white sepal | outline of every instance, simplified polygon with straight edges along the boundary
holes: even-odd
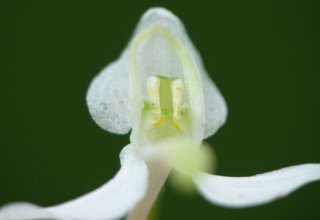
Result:
[[[10,204],[0,209],[0,220],[14,220],[55,219],[61,219],[65,220],[76,219],[82,220],[89,219],[95,220],[108,219],[118,219],[126,215],[129,211],[133,209],[144,196],[148,186],[148,169],[146,163],[138,156],[133,148],[129,144],[121,154],[121,168],[115,177],[99,188],[81,197],[59,205],[45,208],[41,208],[31,204],[23,203]]]
[[[253,176],[247,177],[228,177],[206,174],[199,175],[195,180],[200,193],[209,201],[215,204],[227,207],[236,208],[246,207],[259,205],[267,203],[279,198],[284,197],[306,184],[320,179],[320,164],[305,164],[301,165],[293,166]]]

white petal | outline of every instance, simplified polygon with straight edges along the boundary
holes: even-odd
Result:
[[[206,71],[203,69],[204,74],[202,76],[205,102],[206,114],[206,118],[204,134],[204,138],[207,138],[217,132],[218,129],[225,123],[227,116],[228,111],[226,103],[223,97],[220,92],[211,79],[207,76]]]
[[[88,90],[87,100],[90,112],[96,122],[103,128],[111,132],[122,134],[128,132],[134,123],[139,128],[139,122],[135,122],[135,120],[139,121],[139,116],[143,99],[143,91],[132,94],[130,91],[130,87],[134,90],[136,90],[135,86],[129,84],[129,71],[133,71],[129,65],[130,61],[129,57],[130,51],[131,41],[118,60],[104,70],[95,79]],[[199,72],[199,80],[202,81],[201,97],[193,92],[189,92],[190,99],[200,99],[204,95],[204,108],[206,119],[193,120],[206,130],[204,132],[205,137],[212,135],[225,121],[227,113],[226,103],[217,88],[206,73],[199,54],[188,37],[183,25],[181,21],[173,14],[169,11],[163,8],[152,8],[143,15],[139,22],[132,38],[133,41],[137,35],[152,26],[159,25],[163,27],[178,41],[183,45],[191,56],[194,64]],[[139,76],[137,88],[144,90],[148,76],[155,75],[184,78],[186,74],[181,65],[181,61],[168,41],[160,34],[154,34],[153,36],[143,40],[139,47],[136,55],[137,63],[137,69]],[[130,100],[132,96],[137,102],[132,104]],[[199,104],[195,103],[193,108],[200,108]],[[199,112],[197,117],[204,117]],[[130,109],[131,103],[133,107],[138,109]]]
[[[228,177],[206,174],[204,173],[198,177],[195,181],[200,192],[206,199],[213,203],[223,206],[237,208],[260,205],[285,196],[289,194],[305,184],[318,180],[320,180],[320,164],[304,164],[285,168],[249,177]]]
[[[47,211],[43,208],[29,203],[24,202],[21,202],[17,203],[13,203],[5,206],[0,209],[0,220],[25,220],[44,219],[54,219],[55,217],[53,214]]]
[[[129,92],[130,86],[128,77],[129,63],[126,54],[123,54],[119,60],[108,65],[99,75],[95,77],[90,86],[87,93],[87,102],[91,116],[98,125],[109,132],[120,134],[126,134],[131,128],[131,120],[130,122],[131,114]]]
[[[20,203],[6,206],[0,210],[0,220],[23,219],[45,219],[43,218],[66,219],[117,219],[122,217],[128,213],[143,197],[147,189],[148,175],[147,164],[136,155],[134,150],[131,146],[127,146],[120,155],[122,167],[115,177],[103,186],[77,199],[56,206],[44,208],[37,207],[31,204],[24,203]]]

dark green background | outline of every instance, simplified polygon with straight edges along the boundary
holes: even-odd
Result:
[[[101,185],[114,175],[119,166],[118,155],[122,147],[128,143],[128,136],[118,136],[105,132],[95,125],[88,113],[85,101],[86,90],[91,80],[99,70],[118,56],[126,44],[139,18],[145,10],[152,6],[163,6],[173,11],[184,22],[193,41],[203,56],[206,67],[226,98],[229,108],[229,115],[226,125],[214,136],[207,140],[214,148],[218,157],[218,174],[236,176],[250,175],[292,165],[311,162],[320,162],[320,104],[319,7],[311,1],[250,1],[246,0],[196,1],[79,1],[53,0],[9,1],[1,0],[0,5],[0,138],[0,205],[13,201],[24,200],[45,206],[59,203],[83,194]],[[178,193],[168,186],[163,201],[161,219],[302,219],[320,219],[320,181],[302,188],[288,197],[264,206],[237,210],[222,208],[209,204],[198,195],[190,197]]]

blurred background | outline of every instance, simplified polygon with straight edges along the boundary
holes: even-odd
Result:
[[[129,141],[129,137],[110,134],[99,128],[90,117],[86,106],[85,97],[88,86],[93,77],[107,64],[116,59],[127,43],[139,18],[146,9],[153,6],[163,6],[174,12],[184,23],[194,43],[202,55],[206,67],[225,97],[229,108],[229,116],[226,124],[217,134],[207,140],[215,150],[218,158],[218,175],[240,176],[251,175],[301,163],[320,162],[320,137],[319,133],[320,117],[320,55],[319,6],[310,1],[256,1],[252,0],[204,1],[113,1],[13,0],[1,0],[0,5],[0,176],[0,205],[15,201],[28,201],[44,206],[60,203],[88,192],[103,184],[115,174],[119,167],[118,153]],[[227,209],[209,204],[199,195],[187,196],[175,191],[168,183],[162,202],[161,219],[247,219],[320,219],[320,181],[300,189],[288,197],[263,206],[244,209]]]

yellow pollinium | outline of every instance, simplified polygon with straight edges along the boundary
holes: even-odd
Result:
[[[174,121],[173,120],[172,125],[177,131],[180,131],[180,126],[178,122]]]
[[[157,127],[161,125],[165,122],[165,117],[164,117],[160,114],[161,115],[157,115],[157,116],[154,120],[152,124],[155,127]],[[174,121],[171,122],[172,127],[176,129],[178,131],[180,131],[181,127],[180,129],[180,124],[178,122]]]
[[[153,122],[153,124],[151,125],[156,126],[160,126],[164,121],[164,117],[162,115],[158,115]]]

